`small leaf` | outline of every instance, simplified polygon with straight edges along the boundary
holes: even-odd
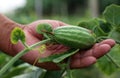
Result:
[[[78,49],[76,50],[71,50],[60,54],[56,54],[49,56],[45,58],[41,58],[40,57],[39,62],[51,62],[58,63],[62,61],[68,57],[74,54],[80,50]]]
[[[46,45],[44,44],[42,45],[38,48],[37,49],[42,55],[44,53],[46,49]]]
[[[11,34],[11,38],[10,38],[12,43],[14,44],[18,44],[17,43],[20,39],[24,44],[25,42],[25,35],[22,29],[18,27],[16,27],[12,30]]]
[[[120,24],[120,6],[113,4],[109,6],[108,6],[103,13],[104,16],[107,22],[114,26],[119,26]]]
[[[36,28],[36,32],[40,34],[43,34],[47,32],[52,32],[52,28],[50,24],[44,23],[43,24],[39,24]]]
[[[54,64],[55,63],[58,63],[65,59],[66,58],[74,54],[80,50],[78,49],[74,51],[72,51],[70,52],[58,57],[55,59],[53,59]]]

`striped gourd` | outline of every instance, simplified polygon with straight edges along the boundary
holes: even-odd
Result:
[[[72,48],[86,49],[91,47],[96,41],[95,36],[96,35],[89,30],[88,29],[76,26],[62,26],[60,27],[59,27],[53,30],[53,37],[56,41],[57,42],[66,46],[68,46]]]

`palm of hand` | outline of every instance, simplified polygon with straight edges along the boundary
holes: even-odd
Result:
[[[106,40],[105,40],[99,43],[96,43],[91,49],[84,51],[79,52],[77,53],[73,56],[72,57],[71,64],[71,68],[79,68],[86,67],[90,65],[91,65],[96,62],[96,59],[102,56],[108,52],[115,43],[113,40],[109,39],[108,39]],[[51,20],[40,20],[42,21],[38,21],[31,23],[33,24],[30,24],[24,28],[24,32],[25,30],[27,44],[30,45],[40,41],[43,39],[43,36],[39,34],[37,34],[35,29],[38,24],[43,23],[47,23],[51,24],[53,28],[55,28],[59,26],[68,25],[59,21]],[[37,57],[45,57],[50,55],[53,54],[67,51],[69,48],[62,45],[55,44],[51,46],[47,46],[47,47],[46,51],[42,54],[41,55],[38,51],[34,50],[36,51],[31,51],[22,57],[23,60],[31,64],[33,64]],[[52,63],[36,63],[35,65],[43,68],[52,70],[57,69],[58,69],[58,66],[56,64]],[[24,50],[24,48],[20,42],[19,44],[18,44],[14,46],[13,47],[13,48],[16,53],[21,51],[23,48]]]

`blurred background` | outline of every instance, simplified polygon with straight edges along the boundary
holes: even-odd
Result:
[[[78,21],[82,19],[87,19],[97,17],[99,16],[100,17],[102,12],[104,11],[105,7],[111,4],[120,4],[120,0],[16,0],[18,1],[14,0],[2,0],[0,4],[0,12],[5,14],[9,16],[12,19],[18,22],[23,23],[28,23],[37,19],[54,19],[63,21],[71,24],[75,24]]]
[[[82,20],[87,20],[98,17],[102,18],[102,12],[104,11],[105,7],[111,4],[116,4],[120,5],[120,0],[1,0],[0,5],[0,13],[1,13],[7,16],[11,19],[21,24],[28,24],[34,21],[42,19],[50,19],[59,20],[69,24],[77,25],[78,22]],[[46,72],[44,69],[37,68],[29,65],[20,60],[18,60],[7,72],[4,76],[3,78],[58,78],[55,76],[59,74],[59,72],[50,72],[48,70],[46,75],[45,73],[45,77],[38,77],[37,75],[42,75]],[[91,67],[79,70],[73,70],[74,78],[120,78],[119,75],[120,72],[117,72],[111,75],[106,75],[103,73],[93,65]],[[11,57],[6,55],[1,52],[0,53],[0,68],[6,64],[9,60]],[[34,75],[36,75],[36,76],[37,77],[32,77]],[[28,76],[31,74],[31,77]],[[52,73],[52,77],[51,75]],[[54,73],[56,74],[53,74]]]

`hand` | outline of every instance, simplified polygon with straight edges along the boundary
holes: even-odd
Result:
[[[72,56],[71,64],[71,68],[81,68],[89,66],[95,63],[98,58],[106,54],[111,48],[112,47],[115,45],[115,41],[111,39],[106,39],[108,40],[105,40],[99,43],[96,43],[91,49],[84,51],[79,52]],[[28,45],[31,45],[42,40],[43,38],[43,36],[39,34],[37,34],[35,29],[38,24],[43,23],[47,23],[51,24],[53,29],[59,26],[68,25],[64,23],[59,21],[53,20],[40,20],[35,22],[34,22],[28,25],[29,26],[24,26],[24,29],[23,27],[26,36],[26,40]],[[46,51],[42,54],[41,54],[37,51],[31,51],[24,55],[21,59],[31,64],[33,64],[38,57],[46,57],[53,54],[67,51],[70,48],[62,45],[55,44],[53,45],[48,45]],[[51,62],[47,63],[37,63],[34,65],[50,70],[54,70],[60,68],[57,65]],[[13,55],[17,54],[19,52],[24,49],[23,45],[19,42],[17,45],[13,45],[13,49],[14,53]]]

